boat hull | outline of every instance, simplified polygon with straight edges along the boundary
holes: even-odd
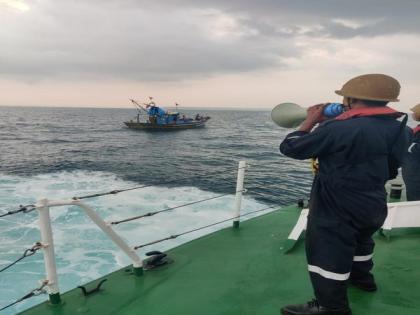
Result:
[[[140,122],[134,122],[129,121],[131,122],[124,122],[124,123],[128,128],[133,129],[143,130],[160,131],[181,130],[190,129],[201,128],[205,127],[205,122],[200,121],[200,122],[183,123],[179,124],[156,124]]]

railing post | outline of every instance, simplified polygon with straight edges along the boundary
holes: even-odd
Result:
[[[111,226],[107,223],[90,207],[83,203],[79,201],[73,201],[73,205],[77,205],[82,208],[92,221],[113,241],[119,248],[125,252],[128,257],[132,260],[133,264],[133,271],[136,276],[141,276],[143,273],[143,265],[142,261],[135,251],[127,245],[123,239],[113,230]]]
[[[50,303],[54,305],[60,304],[61,300],[58,285],[58,281],[55,258],[53,238],[52,232],[50,215],[48,203],[48,199],[42,199],[38,204],[39,226],[41,234],[41,242],[43,246],[43,251],[45,267],[47,275],[47,285]]]
[[[239,164],[238,168],[237,181],[236,189],[235,202],[235,218],[233,222],[233,227],[235,228],[239,228],[240,218],[242,195],[244,188],[244,179],[246,163],[245,161],[240,161]]]
[[[403,187],[403,183],[399,182],[392,182],[391,185],[389,194],[389,198],[390,202],[394,201],[396,202],[401,200]]]

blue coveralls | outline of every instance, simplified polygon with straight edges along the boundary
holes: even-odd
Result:
[[[407,151],[403,161],[402,173],[404,181],[406,186],[406,190],[407,200],[410,201],[420,200],[420,124],[414,131],[413,138],[411,143]]]
[[[374,265],[372,260],[374,245],[372,236],[382,225],[387,215],[386,192],[384,186],[386,181],[395,177],[403,155],[407,148],[409,133],[408,128],[402,128],[400,122],[394,117],[384,115],[378,116],[357,117],[346,120],[331,120],[323,123],[316,129],[310,133],[299,131],[288,134],[280,146],[280,151],[286,156],[299,159],[319,158],[319,171],[314,179],[310,197],[308,221],[306,233],[306,252],[310,276],[317,300],[322,306],[335,309],[343,309],[348,307],[347,292],[347,281],[350,279],[367,282],[374,280],[370,271]]]

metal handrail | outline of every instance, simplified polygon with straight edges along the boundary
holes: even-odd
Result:
[[[83,209],[86,214],[113,242],[131,259],[133,266],[134,274],[138,276],[143,275],[143,260],[135,253],[135,248],[131,248],[112,228],[110,223],[105,222],[96,212],[93,208],[83,202],[79,199],[65,200],[54,200],[42,199],[32,208],[38,210],[39,220],[39,226],[41,233],[41,240],[44,258],[45,267],[47,275],[46,281],[46,285],[51,304],[60,304],[61,300],[59,291],[57,271],[55,259],[53,236],[51,224],[50,211],[50,207],[73,206],[77,206]],[[245,161],[239,163],[236,189],[235,202],[235,214],[233,224],[234,227],[239,227],[239,222],[240,218],[242,194],[245,190],[243,185],[246,165]]]
[[[106,222],[97,214],[93,208],[79,200],[67,200],[51,201],[47,199],[41,199],[35,206],[38,211],[39,219],[39,225],[43,247],[44,260],[48,284],[46,285],[51,304],[59,304],[61,302],[58,284],[58,279],[55,258],[53,237],[51,225],[50,212],[50,207],[71,206],[77,206],[83,209],[86,214],[111,240],[131,259],[133,266],[134,274],[138,276],[143,275],[143,263],[141,259],[137,254],[112,228],[110,224]]]

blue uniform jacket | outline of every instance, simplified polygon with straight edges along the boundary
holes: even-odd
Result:
[[[409,201],[420,200],[420,126],[414,129],[414,133],[412,137],[412,140],[408,148],[405,156],[403,161],[402,174],[406,185],[407,193],[407,200]]]
[[[405,127],[401,128],[401,123],[393,117],[383,116],[374,116],[356,117],[345,120],[330,120],[320,124],[318,128],[309,133],[300,131],[289,133],[280,146],[280,151],[286,156],[297,159],[319,158],[319,171],[314,179],[310,200],[310,215],[333,220],[351,220],[356,225],[362,227],[369,223],[376,224],[386,216],[386,194],[384,186],[386,181],[395,177],[409,143],[409,129]]]
[[[407,150],[407,153],[404,159],[403,168],[405,172],[405,176],[408,178],[418,179],[420,182],[420,129],[418,126],[415,132],[412,137],[412,140]]]

